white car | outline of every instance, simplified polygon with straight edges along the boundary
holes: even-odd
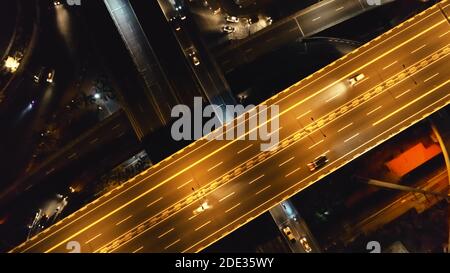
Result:
[[[302,237],[301,237],[299,241],[302,246],[307,253],[308,251],[308,253],[312,251],[312,249],[309,244],[305,236],[304,236]]]
[[[231,33],[235,32],[235,28],[231,26],[225,25],[222,27],[222,31],[226,33]]]
[[[211,208],[211,207],[208,203],[208,201],[204,201],[198,208],[193,211],[194,215],[196,215],[200,213],[205,211],[206,210]]]
[[[349,77],[349,81],[350,85],[354,86],[355,84],[365,78],[365,75],[361,73],[359,74],[358,74],[350,78]]]
[[[239,18],[235,16],[226,16],[226,21],[229,22],[233,23],[237,23],[239,22]]]
[[[295,237],[292,232],[290,228],[291,227],[286,227],[282,229],[284,230],[283,231],[286,236],[291,243],[295,243],[296,240]]]
[[[200,65],[200,61],[198,57],[197,58],[196,50],[192,47],[189,52],[188,54],[192,61],[195,66],[196,66]]]
[[[50,71],[48,72],[46,81],[49,83],[53,83],[55,73],[55,69],[50,69]]]
[[[197,56],[192,56],[192,61],[195,66],[201,65],[200,64],[200,62]]]

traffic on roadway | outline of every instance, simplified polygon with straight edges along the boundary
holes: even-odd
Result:
[[[279,203],[309,186],[386,140],[448,104],[450,100],[450,25],[448,17],[450,13],[450,2],[445,0],[414,17],[269,99],[263,105],[279,105],[280,143],[273,151],[260,152],[259,141],[222,141],[201,139],[159,163],[12,250],[10,252],[68,252],[73,243],[79,244],[81,252],[198,252],[260,215]],[[225,130],[234,130],[235,126],[229,124]]]

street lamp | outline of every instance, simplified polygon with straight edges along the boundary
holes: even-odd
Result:
[[[14,73],[18,68],[20,64],[20,63],[16,58],[9,56],[6,60],[4,66],[4,67],[12,73]]]

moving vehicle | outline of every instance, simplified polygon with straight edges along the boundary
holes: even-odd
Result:
[[[33,81],[38,84],[40,83],[45,71],[45,67],[40,67],[37,72],[33,75]]]
[[[328,158],[324,155],[317,157],[315,160],[307,164],[307,165],[311,172],[312,172],[324,166],[328,162]]]
[[[49,83],[53,83],[55,73],[55,69],[50,69],[47,75],[46,81]]]
[[[226,33],[231,33],[235,32],[235,28],[231,26],[227,25],[225,25],[222,27],[222,31]]]
[[[239,22],[239,18],[235,16],[228,16],[230,15],[226,16],[226,21],[229,22],[233,23],[237,23]]]
[[[354,86],[355,84],[365,78],[365,75],[361,73],[359,74],[358,74],[350,78],[349,77],[349,81],[350,85]]]
[[[192,46],[193,47],[190,47],[188,51],[188,55],[191,59],[192,63],[196,66],[200,65],[200,61],[197,55],[197,53],[196,49]]]
[[[312,249],[309,244],[306,237],[304,236],[302,236],[299,241],[302,246],[307,253],[308,251],[308,253],[312,251]]]
[[[176,31],[180,31],[181,29],[181,24],[180,19],[176,16],[172,16],[169,20],[172,24],[174,28]]]
[[[295,237],[292,232],[290,228],[291,227],[286,226],[288,227],[283,228],[283,232],[291,243],[295,243],[296,240]]]

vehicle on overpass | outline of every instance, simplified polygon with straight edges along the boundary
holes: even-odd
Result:
[[[324,166],[325,166],[328,161],[328,158],[324,155],[317,157],[315,160],[307,164],[307,165],[311,172],[312,172]]]
[[[365,75],[361,73],[359,74],[358,74],[350,78],[349,77],[349,82],[351,86],[357,85],[356,84],[356,83],[364,79],[365,77]]]

